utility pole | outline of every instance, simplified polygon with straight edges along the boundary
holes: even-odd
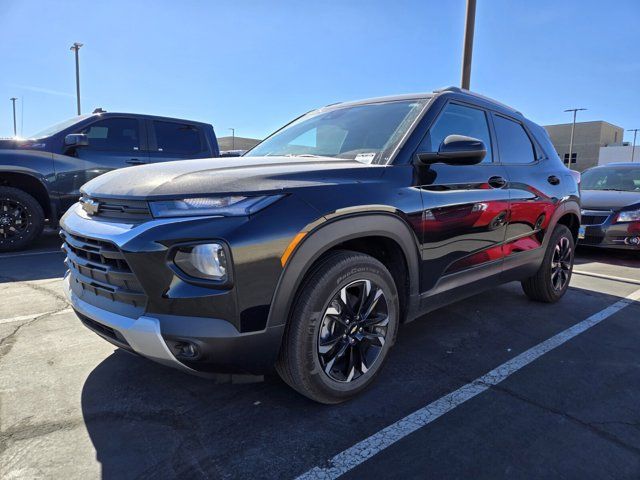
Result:
[[[573,150],[574,134],[576,121],[576,117],[577,111],[581,111],[588,110],[585,108],[576,108],[572,109],[568,109],[563,112],[573,112],[573,120],[570,139],[569,154],[568,156],[567,167],[570,168],[572,157]]]
[[[470,81],[473,45],[475,20],[476,4],[476,0],[467,0],[466,9],[466,20],[464,37],[461,82],[461,88],[466,89],[470,89]]]
[[[76,81],[77,105],[77,115],[81,115],[80,89],[79,61],[79,49],[84,45],[81,43],[75,42],[69,49],[75,52]]]
[[[235,128],[230,128],[228,129],[232,131],[232,150],[235,150]]]
[[[626,131],[633,132],[634,132],[633,141],[632,153],[631,162],[634,162],[634,156],[635,152],[636,140],[637,133],[640,129],[636,128],[637,129],[629,129]]]
[[[13,123],[14,137],[17,137],[16,116],[16,112],[15,103],[17,99],[16,97],[13,97],[9,99],[12,101],[13,113]]]

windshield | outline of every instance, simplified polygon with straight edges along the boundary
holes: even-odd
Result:
[[[51,126],[28,137],[29,138],[33,138],[35,139],[47,137],[52,135],[69,127],[83,119],[88,117],[90,115],[83,115],[81,116],[77,116]]]
[[[386,102],[318,110],[305,115],[276,133],[248,152],[245,156],[276,156],[333,157],[360,161],[364,163],[387,163],[393,151],[407,132],[422,110],[429,98],[415,100]]]
[[[596,168],[583,172],[581,179],[581,188],[584,190],[604,190],[627,191],[640,191],[640,166],[636,167],[614,167]]]

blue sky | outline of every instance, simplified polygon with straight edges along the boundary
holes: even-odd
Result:
[[[416,92],[459,83],[465,0],[435,1],[246,1],[242,0],[196,1],[86,1],[1,0],[0,5],[0,136],[12,135],[11,96],[18,97],[18,128],[25,136],[75,114],[74,54],[68,49],[75,40],[86,44],[80,51],[83,113],[100,106],[110,111],[127,111],[182,117],[213,123],[219,136],[230,135],[228,127],[234,127],[238,136],[262,137],[303,112],[328,103],[389,94]],[[640,1],[478,0],[471,88],[511,105],[542,125],[570,121],[566,108],[587,107],[578,120],[605,120],[628,129],[640,127]]]

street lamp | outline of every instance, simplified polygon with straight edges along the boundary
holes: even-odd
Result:
[[[466,19],[463,46],[462,72],[461,77],[461,88],[469,90],[470,86],[470,80],[472,56],[476,7],[476,0],[467,0],[466,11]]]
[[[77,104],[77,115],[81,115],[80,91],[80,87],[79,64],[79,49],[84,45],[81,43],[75,42],[69,49],[75,52],[76,79]]]
[[[563,112],[573,112],[573,120],[571,132],[569,151],[567,166],[569,169],[571,164],[572,158],[573,148],[574,134],[576,121],[576,117],[577,111],[581,111],[588,110],[585,108],[576,108],[572,109],[568,109]]]
[[[232,150],[235,150],[235,128],[230,128],[228,129],[232,131]]]
[[[16,97],[13,97],[9,99],[12,101],[13,113],[13,123],[14,137],[17,137],[16,118],[16,112],[15,103],[17,99]]]
[[[631,162],[635,161],[634,160],[635,149],[636,143],[636,137],[637,133],[640,129],[636,128],[637,129],[629,129],[626,131],[633,132],[634,132],[633,141],[632,153]]]

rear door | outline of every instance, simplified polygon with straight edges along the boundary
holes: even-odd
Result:
[[[205,158],[210,156],[209,151],[203,130],[200,125],[184,122],[167,121],[154,119],[148,121],[148,127],[150,135],[150,147],[149,162],[160,162],[196,158]]]
[[[510,214],[507,228],[504,252],[506,261],[510,264],[512,260],[517,263],[519,257],[526,261],[534,259],[543,254],[541,247],[551,219],[566,187],[561,184],[567,180],[557,171],[555,162],[546,161],[543,151],[536,142],[524,123],[516,119],[493,113],[493,119],[497,140],[497,157],[506,170],[508,179],[508,189],[510,196]],[[529,255],[520,255],[527,251]]]
[[[502,268],[502,246],[505,238],[509,201],[504,168],[494,161],[495,140],[491,132],[488,112],[477,106],[455,102],[450,102],[445,105],[422,141],[417,153],[436,152],[444,139],[450,135],[462,135],[482,140],[488,151],[483,161],[476,165],[448,165],[441,163],[417,167],[424,208],[422,219],[423,234],[422,257],[422,290],[426,292],[436,288],[433,293],[470,282],[493,274],[499,275]]]

